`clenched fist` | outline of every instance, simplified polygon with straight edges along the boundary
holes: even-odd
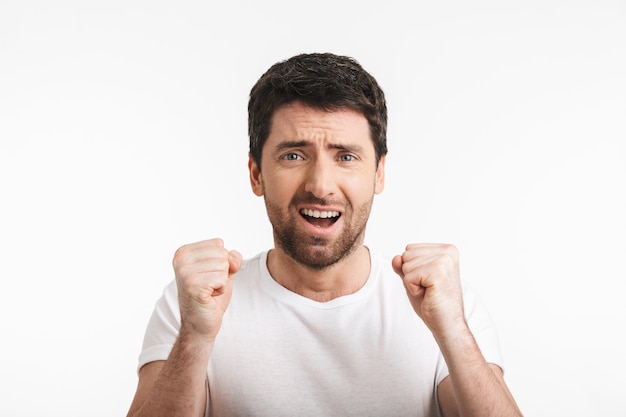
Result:
[[[177,285],[181,317],[181,333],[185,332],[200,336],[210,340],[214,339],[218,332],[221,325],[223,315],[231,299],[233,278],[241,267],[243,261],[242,255],[235,251],[227,251],[221,239],[212,239],[183,246],[176,251],[173,262]]]
[[[466,326],[464,315],[462,292],[459,273],[458,250],[453,245],[443,244],[409,244],[402,255],[395,256],[392,261],[393,270],[402,278],[409,299],[415,311],[433,333],[436,338],[452,335],[461,327]]]

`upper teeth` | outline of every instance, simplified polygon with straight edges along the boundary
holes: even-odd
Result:
[[[310,217],[319,218],[325,218],[338,217],[340,213],[336,211],[323,211],[308,209],[303,209],[301,212],[305,215]]]

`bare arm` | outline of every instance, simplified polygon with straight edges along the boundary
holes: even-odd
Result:
[[[453,346],[443,354],[451,374],[439,384],[438,393],[438,399],[444,417],[479,416],[518,416],[522,415],[504,380],[502,370],[494,364],[487,364],[468,330],[467,340],[457,340],[452,342]],[[458,339],[466,339],[463,335]]]
[[[506,385],[499,368],[486,362],[465,320],[458,264],[458,251],[454,246],[438,244],[414,244],[408,245],[403,255],[395,257],[392,264],[394,269],[403,280],[411,304],[416,312],[430,329],[436,339],[449,370],[449,376],[440,383],[438,390],[438,398],[444,417],[518,417],[522,415]]]
[[[139,370],[139,378],[137,388],[127,416],[127,417],[131,417],[136,415],[138,411],[146,401],[154,385],[165,362],[166,361],[155,361],[146,364]]]
[[[213,343],[221,325],[222,316],[230,300],[232,292],[232,279],[241,266],[241,255],[233,251],[226,251],[221,240],[215,239],[181,247],[174,256],[174,268],[176,276],[181,317],[181,326],[178,337],[166,361],[157,361],[146,364],[140,370],[137,390],[128,413],[128,417],[139,417],[180,416],[199,417],[204,415],[207,401],[206,382],[207,367]]]
[[[127,417],[153,416],[152,417],[179,415],[192,417],[200,417],[204,415],[206,404],[206,372],[209,355],[206,344],[194,344],[182,336],[177,340],[167,361],[158,361],[149,363],[141,368],[137,390]]]

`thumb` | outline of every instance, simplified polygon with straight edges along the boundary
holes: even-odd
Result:
[[[230,252],[229,250],[229,278],[232,279],[234,274],[235,274],[240,270],[243,263],[243,257],[239,252],[235,250],[231,250]]]
[[[403,260],[402,256],[400,255],[396,255],[392,260],[392,265],[394,272],[395,272],[402,278],[404,278],[404,274],[402,270]]]

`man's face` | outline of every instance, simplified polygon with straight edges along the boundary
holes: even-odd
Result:
[[[271,130],[262,152],[261,171],[251,158],[249,164],[252,187],[255,194],[264,196],[269,219],[273,227],[276,247],[304,266],[318,270],[334,264],[352,252],[362,244],[374,194],[381,193],[384,185],[384,155],[377,166],[374,147],[366,118],[358,112],[351,110],[338,110],[330,112],[311,108],[297,102],[278,109],[273,117]]]

